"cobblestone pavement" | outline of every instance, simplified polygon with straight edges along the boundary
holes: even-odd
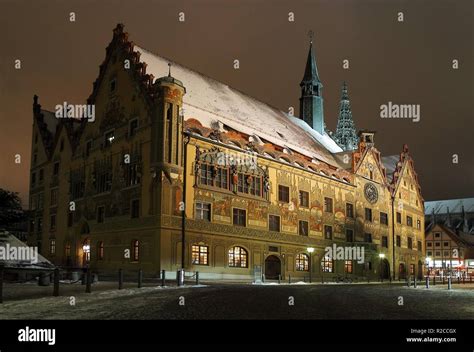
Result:
[[[96,291],[91,294],[81,293],[74,296],[75,305],[71,305],[71,296],[49,297],[16,301],[6,301],[0,307],[0,318],[5,319],[474,319],[474,290],[466,287],[449,291],[444,287],[438,285],[434,288],[427,289],[422,286],[408,288],[401,285],[373,284],[279,285],[224,284],[212,284],[208,286],[165,287],[128,288],[123,290]]]

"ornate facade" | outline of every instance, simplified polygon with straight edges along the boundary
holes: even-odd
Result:
[[[149,273],[172,272],[184,266],[187,272],[199,271],[204,278],[250,279],[262,273],[269,279],[293,277],[329,277],[339,275],[363,278],[404,277],[411,267],[413,275],[421,273],[424,256],[423,201],[413,162],[405,145],[401,155],[384,160],[375,146],[373,132],[361,131],[356,150],[344,152],[324,130],[321,87],[311,44],[302,87],[300,119],[286,114],[227,86],[152,53],[130,42],[122,26],[118,24],[87,103],[95,106],[96,121],[55,119],[54,114],[42,109],[36,96],[32,107],[34,115],[30,196],[32,213],[29,242],[40,246],[43,255],[58,265],[87,266],[100,273],[141,269]],[[325,248],[334,244],[340,246],[363,247],[366,252],[362,263],[352,260],[333,260],[325,257]]]

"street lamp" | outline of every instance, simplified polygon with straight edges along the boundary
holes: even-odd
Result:
[[[309,281],[311,284],[312,280],[312,253],[314,252],[314,248],[312,247],[308,247],[307,250],[309,254]]]
[[[380,274],[381,282],[383,282],[382,267],[382,262],[385,257],[385,254],[383,253],[379,253],[380,265]]]

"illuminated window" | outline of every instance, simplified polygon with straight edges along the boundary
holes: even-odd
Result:
[[[309,257],[307,254],[301,253],[296,255],[296,271],[309,271]]]
[[[105,147],[109,146],[114,142],[115,136],[114,130],[112,130],[107,132],[106,132],[104,136],[104,145]]]
[[[104,245],[103,241],[99,241],[97,247],[97,259],[99,260],[103,260],[104,258]]]
[[[332,273],[333,271],[333,260],[326,256],[324,257],[323,258],[321,264],[322,270],[323,272],[327,272]]]
[[[353,261],[351,260],[346,260],[344,263],[344,267],[345,273],[347,273],[352,274],[353,272]]]
[[[229,248],[228,257],[228,263],[229,267],[236,267],[247,268],[248,266],[248,262],[247,260],[248,256],[247,252],[244,248],[236,246],[230,249]]]
[[[420,230],[421,228],[421,222],[418,218],[417,220],[417,229]]]
[[[208,265],[208,246],[198,245],[193,245],[192,248],[192,264],[197,265]]]
[[[51,239],[50,242],[50,254],[53,255],[55,254],[56,248],[56,243],[55,239]]]
[[[136,261],[135,262],[139,261],[139,251],[140,253],[139,246],[139,241],[137,240],[133,240],[132,243],[132,261]]]

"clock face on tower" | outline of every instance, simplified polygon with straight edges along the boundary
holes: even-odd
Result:
[[[364,187],[364,193],[367,200],[372,204],[377,202],[378,198],[378,193],[377,189],[375,185],[371,183],[366,183],[366,184]]]

